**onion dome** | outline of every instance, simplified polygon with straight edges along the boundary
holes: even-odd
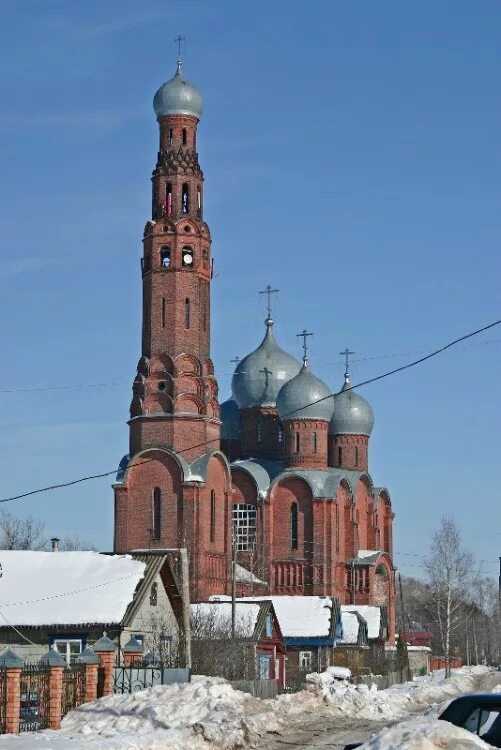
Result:
[[[197,89],[185,79],[182,69],[181,61],[178,61],[175,76],[168,81],[159,88],[154,97],[153,106],[157,119],[164,115],[189,115],[194,116],[200,119],[203,108],[203,100],[201,95]]]
[[[238,440],[240,437],[240,414],[238,406],[233,397],[231,397],[220,405],[221,433],[221,438],[224,440]]]
[[[298,374],[282,387],[277,397],[277,412],[281,421],[301,419],[330,421],[333,412],[334,401],[329,388],[325,383],[312,374],[305,359],[302,368]]]
[[[278,393],[284,384],[297,375],[301,367],[298,361],[279,347],[273,336],[273,320],[269,317],[265,320],[266,328],[266,333],[263,340],[257,349],[248,355],[239,362],[233,375],[232,384],[233,396],[240,409],[262,406],[275,406]]]
[[[344,434],[365,435],[370,437],[374,424],[374,417],[372,409],[369,403],[361,396],[352,389],[348,373],[345,373],[345,381],[341,392],[334,397],[334,411],[329,428],[329,434],[333,435]]]

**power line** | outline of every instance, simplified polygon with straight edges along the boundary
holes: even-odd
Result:
[[[418,359],[374,377],[367,379],[345,389],[313,401],[282,415],[282,420],[307,408],[341,393],[376,382],[416,366],[440,354],[462,342],[501,324],[501,319],[493,322],[451,341],[445,345]],[[8,502],[41,493],[71,486],[90,480],[106,477],[118,473],[120,466],[109,471],[82,477],[78,479],[56,484],[22,493],[18,495],[0,499],[0,503]],[[206,446],[215,442],[219,443],[221,438],[215,438],[178,450],[177,453],[182,453]],[[147,459],[136,464],[151,462],[156,459]]]

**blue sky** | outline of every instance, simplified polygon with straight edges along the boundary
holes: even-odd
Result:
[[[306,327],[315,333],[309,356],[313,370],[336,390],[341,385],[343,367],[338,352],[348,344],[356,353],[353,381],[366,379],[499,317],[501,161],[501,108],[500,89],[501,5],[493,0],[404,3],[397,0],[339,2],[317,0],[313,11],[295,0],[250,3],[221,0],[69,2],[63,0],[5,1],[2,5],[0,88],[1,203],[0,324],[3,364],[0,385],[1,496],[112,469],[126,450],[130,389],[140,351],[140,239],[150,206],[150,176],[157,152],[157,129],[151,103],[155,89],[175,71],[175,35],[186,35],[185,71],[205,96],[205,111],[200,128],[199,155],[206,176],[205,214],[213,232],[212,351],[223,401],[229,393],[232,357],[252,351],[263,335],[264,304],[257,291],[269,283],[281,289],[275,309],[277,339],[289,351],[300,354],[296,333]],[[405,573],[419,573],[422,553],[442,513],[454,514],[479,559],[496,561],[501,543],[499,465],[501,329],[415,369],[363,389],[377,416],[369,454],[373,478],[391,490],[394,505],[396,561]],[[111,482],[106,479],[8,504],[9,511],[43,518],[50,534],[78,533],[102,548],[111,549],[113,512]],[[105,386],[22,392],[25,387],[105,384]],[[481,570],[495,574],[496,562],[486,562]]]

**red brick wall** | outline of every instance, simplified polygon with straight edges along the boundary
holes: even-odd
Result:
[[[327,444],[328,422],[317,420],[296,419],[284,421],[285,445],[285,466],[301,468],[323,468],[327,466]],[[297,451],[297,436],[299,436],[299,451]]]
[[[368,437],[360,435],[339,435],[335,436],[329,435],[329,466],[345,468],[349,470],[368,471]],[[341,449],[341,462],[339,462],[339,449]]]

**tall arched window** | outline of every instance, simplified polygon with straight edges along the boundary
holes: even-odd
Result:
[[[342,447],[339,447],[338,450],[338,465],[341,466],[342,464]]]
[[[299,453],[300,447],[300,436],[299,432],[296,432],[295,435],[295,452],[298,453]]]
[[[166,186],[166,213],[168,217],[171,217],[172,213],[172,183],[168,182]]]
[[[358,447],[355,447],[355,466],[358,466],[359,462],[359,451]]]
[[[211,490],[210,509],[210,541],[213,542],[215,541],[216,517],[216,495],[214,490]]]
[[[165,298],[161,298],[161,327],[165,329],[166,321],[166,302]]]
[[[159,487],[155,487],[153,491],[153,509],[152,507],[153,514],[152,539],[157,540],[161,538],[161,491]]]
[[[186,145],[187,141],[187,133],[186,128],[183,128],[182,131],[182,141],[183,145]]]
[[[279,425],[277,429],[277,435],[278,443],[282,443],[283,441],[283,429],[281,425]]]
[[[160,248],[160,259],[162,268],[169,268],[171,261],[170,250],[170,246],[165,245]]]
[[[188,329],[190,328],[190,302],[189,298],[185,298],[185,328]]]
[[[173,132],[172,127],[169,131],[169,145],[172,145],[173,141]]]
[[[189,212],[189,187],[188,183],[183,183],[182,188],[182,212],[185,213],[185,214]]]
[[[262,439],[262,424],[261,420],[258,415],[256,422],[256,439],[258,443],[261,443]]]
[[[318,433],[314,432],[312,437],[313,449],[313,453],[317,453],[317,434]]]
[[[290,516],[290,523],[291,545],[292,550],[298,550],[298,506],[296,502],[291,503]]]

